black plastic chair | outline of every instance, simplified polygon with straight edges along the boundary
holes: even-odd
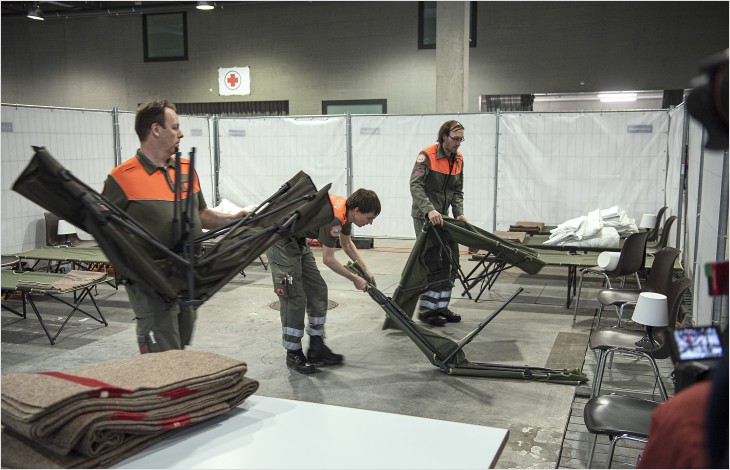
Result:
[[[614,352],[624,353],[637,357],[644,357],[649,361],[654,373],[663,399],[667,399],[667,392],[662,380],[656,360],[670,357],[671,349],[669,336],[675,327],[676,323],[681,320],[680,315],[681,306],[684,295],[692,286],[691,279],[684,277],[672,282],[667,295],[668,311],[668,326],[654,329],[654,338],[657,345],[652,349],[637,346],[636,342],[642,339],[645,333],[643,329],[639,330],[632,330],[609,328],[596,330],[591,335],[589,341],[589,348],[600,352],[593,383],[591,397],[599,396],[609,355],[612,362]]]
[[[600,306],[597,325],[600,325],[601,318],[604,307],[612,306],[615,308],[618,319],[617,328],[621,327],[623,312],[624,308],[628,305],[634,305],[642,292],[650,292],[668,295],[669,288],[671,284],[673,276],[674,264],[680,253],[678,249],[670,247],[666,247],[657,252],[646,282],[643,288],[639,289],[605,289],[598,292],[597,296]]]
[[[593,436],[592,444],[586,468],[591,468],[593,458],[597,441],[598,435],[607,435],[610,440],[607,462],[605,468],[610,468],[613,458],[616,444],[621,440],[627,440],[646,443],[648,439],[652,413],[661,403],[647,400],[612,394],[593,397],[586,403],[583,414],[586,427]]]
[[[670,236],[671,230],[674,223],[677,218],[676,216],[670,216],[666,221],[659,236],[658,242],[654,245],[647,245],[647,253],[654,253],[663,248],[667,247]]]
[[[629,275],[635,275],[638,286],[641,288],[638,272],[644,268],[646,252],[646,242],[649,232],[639,232],[631,235],[627,238],[621,250],[618,262],[616,268],[611,271],[607,271],[603,268],[599,266],[581,269],[581,273],[576,300],[573,321],[575,322],[578,310],[583,281],[586,274],[595,274],[603,276],[608,288],[612,288],[610,278],[622,278],[621,287],[623,289],[625,277]]]
[[[654,242],[658,240],[659,235],[659,231],[662,224],[662,219],[665,212],[669,207],[665,206],[658,211],[656,218],[655,225],[649,232],[649,238],[646,240],[649,242]]]
[[[93,240],[82,240],[77,233],[73,233],[66,236],[62,240],[58,233],[59,217],[51,212],[44,212],[46,246],[55,246],[64,245],[78,247],[94,247],[99,245]]]

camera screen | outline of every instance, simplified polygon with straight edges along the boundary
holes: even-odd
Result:
[[[697,327],[693,328],[679,328],[674,330],[674,337],[678,353],[679,360],[686,361],[707,359],[720,358],[723,352],[718,330],[714,327]]]

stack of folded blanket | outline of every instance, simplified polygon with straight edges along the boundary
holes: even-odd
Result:
[[[543,242],[543,245],[552,246],[566,246],[615,248],[619,247],[620,241],[620,236],[614,227],[606,227],[603,222],[600,208],[590,212],[585,216],[581,216],[564,222],[551,230],[551,234],[547,241]]]
[[[247,365],[243,362],[212,353],[176,350],[159,353],[147,354],[127,359],[59,372],[14,373],[2,374],[2,466],[8,468],[97,468],[111,466],[163,439],[175,430],[221,415],[236,407],[259,388],[258,381],[245,377]]]
[[[509,227],[509,231],[518,232],[524,232],[534,234],[540,233],[544,228],[544,222],[521,221],[517,221]]]
[[[634,219],[629,218],[624,210],[620,210],[618,206],[613,206],[607,209],[601,210],[601,215],[604,227],[613,227],[620,234],[638,233],[638,229]]]

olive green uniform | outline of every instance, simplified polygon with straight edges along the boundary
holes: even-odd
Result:
[[[282,329],[282,340],[284,348],[291,351],[302,350],[301,340],[305,332],[311,336],[324,336],[324,330],[328,300],[328,291],[327,286],[319,271],[313,254],[303,235],[299,237],[291,237],[278,241],[267,250],[275,292],[279,298]],[[336,240],[341,233],[349,236],[351,232],[351,221],[346,221],[343,225],[341,217],[335,217],[330,223],[320,228],[317,233],[306,234],[307,237],[316,238],[322,245],[332,248],[336,248]],[[308,323],[305,327],[305,312],[308,317]]]
[[[172,248],[176,245],[181,234],[175,232],[173,225],[174,183],[172,176],[174,171],[175,161],[171,157],[164,167],[158,167],[139,151],[136,155],[113,170],[106,180],[102,194],[125,212],[146,229],[167,247]],[[191,342],[196,316],[196,309],[192,307],[181,307],[177,302],[164,299],[157,292],[142,284],[128,282],[125,286],[135,315],[137,339],[141,353],[158,352],[174,349],[182,349]],[[192,208],[193,236],[199,235],[202,231],[199,212],[207,207],[196,177]],[[188,160],[182,159],[182,188],[187,189]]]
[[[410,178],[410,188],[413,200],[411,214],[413,218],[415,234],[419,237],[429,212],[435,210],[448,217],[450,207],[454,218],[463,215],[463,156],[458,152],[454,155],[447,155],[440,143],[422,149],[416,159]],[[454,272],[447,253],[436,245],[426,254],[427,278],[429,289],[421,296],[419,304],[419,314],[424,315],[437,311],[443,311],[447,309],[450,301]],[[446,240],[453,252],[458,253],[458,244]]]

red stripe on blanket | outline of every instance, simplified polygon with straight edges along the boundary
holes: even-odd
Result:
[[[89,396],[93,398],[98,397],[106,398],[122,396],[123,393],[130,393],[132,390],[117,387],[91,378],[71,375],[60,372],[37,372],[40,374],[49,376],[68,381],[91,388],[99,388],[101,389],[90,392]]]
[[[110,419],[117,420],[127,420],[140,421],[146,419],[146,413],[138,412],[116,411]]]
[[[161,429],[165,430],[177,428],[190,424],[191,420],[188,414],[177,417],[169,418],[161,421]]]
[[[196,390],[191,389],[187,387],[181,387],[176,389],[171,390],[161,393],[160,396],[165,398],[176,399],[180,398],[196,393]]]

